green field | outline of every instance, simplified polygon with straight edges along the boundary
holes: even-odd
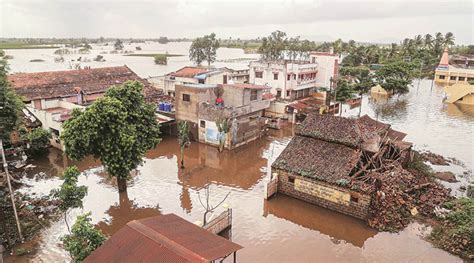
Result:
[[[0,43],[0,49],[55,49],[60,48],[59,46],[49,45],[40,45],[23,43],[1,42]]]
[[[183,56],[185,55],[175,54],[161,54],[158,53],[154,54],[127,54],[123,56],[130,56],[147,57],[163,56],[170,57],[174,57]]]

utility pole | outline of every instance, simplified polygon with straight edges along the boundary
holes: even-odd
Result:
[[[3,144],[3,141],[0,137],[0,153],[1,151],[3,165],[6,176],[12,204],[15,218],[19,235],[20,241],[21,242],[23,242],[23,238],[21,230],[20,222],[19,221],[15,203],[14,196],[11,184],[10,177],[8,170],[8,166],[5,155]]]
[[[421,79],[422,68],[423,66],[423,60],[420,64],[419,75],[417,89],[417,94],[418,92],[418,91]]]

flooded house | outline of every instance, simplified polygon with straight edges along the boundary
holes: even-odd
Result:
[[[381,146],[386,143],[393,144],[402,162],[406,162],[410,157],[411,144],[403,141],[406,134],[391,129],[389,125],[374,120],[366,115],[358,119],[345,118],[331,115],[309,114],[305,120],[297,129],[295,136],[272,165],[272,176],[267,193],[268,197],[276,191],[326,208],[364,220],[368,219],[369,207],[372,196],[372,191],[376,186],[359,181],[353,177],[366,166],[368,156],[386,155]]]
[[[175,86],[185,84],[216,84],[239,83],[248,83],[248,70],[235,70],[227,68],[214,68],[200,67],[186,66],[174,72],[169,73],[164,76],[163,75],[161,88],[163,89],[164,93],[170,96],[175,96]]]
[[[219,145],[221,136],[218,125],[224,122],[229,127],[226,135],[225,144],[225,149],[233,149],[239,146],[259,138],[265,125],[264,112],[270,105],[270,100],[265,98],[264,94],[268,91],[266,86],[247,84],[221,84],[215,85],[203,84],[176,85],[176,119],[179,121],[187,121],[192,125],[190,130],[193,140],[212,145]]]
[[[268,61],[261,60],[259,61],[251,61],[249,67],[250,83],[268,86],[272,94],[279,98],[287,100],[295,100],[300,98],[307,97],[315,91],[317,82],[316,78],[318,70],[318,64],[307,61],[292,61],[288,60]]]
[[[132,220],[114,234],[108,240],[89,255],[83,262],[221,262],[228,257],[232,257],[235,263],[237,259],[237,252],[243,247],[225,238],[210,232],[174,214],[167,214],[154,217],[150,217],[138,220]]]
[[[23,98],[26,105],[26,109],[37,119],[41,122],[43,128],[51,131],[52,135],[51,144],[59,149],[63,149],[63,145],[59,139],[62,131],[62,123],[69,118],[72,110],[76,108],[83,109],[94,102],[97,99],[103,96],[109,87],[122,84],[128,80],[139,81],[145,85],[144,94],[148,102],[154,102],[161,94],[126,66],[119,66],[117,67],[89,68],[76,70],[58,71],[30,73],[17,73],[8,76],[8,80],[16,93]]]
[[[467,84],[471,81],[474,81],[474,55],[466,55],[458,56],[450,58],[449,53],[446,47],[441,58],[438,66],[435,71],[435,82],[443,84],[454,84],[458,83]]]
[[[446,93],[446,101],[447,103],[451,103],[467,105],[474,105],[474,85],[458,83],[450,86],[446,86],[444,89]]]

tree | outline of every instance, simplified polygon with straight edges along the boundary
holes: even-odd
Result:
[[[6,141],[10,141],[10,136],[13,131],[17,128],[22,121],[22,110],[24,107],[23,103],[20,97],[15,94],[9,83],[7,79],[8,65],[5,59],[5,53],[0,49],[0,139]]]
[[[118,38],[114,44],[114,49],[117,50],[122,50],[124,47],[123,42],[119,39]]]
[[[377,83],[386,90],[394,93],[399,95],[407,93],[409,90],[408,86],[412,81],[414,77],[414,70],[417,66],[413,63],[409,63],[401,61],[397,61],[386,64],[376,72]]]
[[[219,47],[219,41],[214,37],[216,37],[215,33],[212,33],[209,35],[204,36],[205,50],[204,54],[205,52],[206,59],[204,59],[208,62],[208,66],[210,66],[216,59],[217,54],[217,50]]]
[[[64,219],[69,232],[71,233],[67,219],[67,214],[70,209],[77,208],[82,208],[83,204],[82,200],[87,193],[87,186],[77,186],[78,176],[81,174],[76,166],[71,166],[67,167],[63,174],[64,181],[60,188],[52,190],[51,193],[52,196],[60,201],[59,209],[64,213]]]
[[[219,135],[218,134],[219,138],[219,152],[222,152],[224,149],[225,143],[227,136],[228,131],[229,133],[230,127],[230,122],[228,118],[223,118],[219,117],[216,121],[216,125],[218,129]]]
[[[286,37],[286,33],[278,30],[271,33],[271,35],[262,39],[262,45],[260,46],[258,51],[261,55],[263,60],[279,60],[284,58],[284,52],[287,48],[287,43],[288,41]]]
[[[454,43],[455,38],[453,33],[451,32],[447,32],[449,33],[446,33],[444,37],[444,41],[443,46],[445,47],[449,47],[455,44]]]
[[[205,41],[204,39],[199,37],[199,38],[194,39],[190,47],[189,52],[189,59],[195,63],[199,66],[201,65],[204,60],[205,62],[206,57],[205,50]]]
[[[224,202],[230,194],[230,192],[228,192],[224,198],[216,205],[214,205],[214,206],[209,203],[210,195],[210,187],[208,184],[204,189],[204,203],[201,199],[200,192],[198,192],[198,198],[200,203],[205,210],[203,217],[203,226],[206,226],[207,224],[207,215],[210,213],[214,212],[214,210],[222,204],[224,203]]]
[[[88,256],[96,249],[103,244],[106,239],[106,237],[100,230],[96,229],[92,223],[90,217],[91,213],[90,212],[83,215],[77,217],[77,219],[72,228],[71,234],[61,237],[61,241],[63,242],[64,249],[69,253],[71,257],[73,262],[81,262]]]
[[[126,191],[126,182],[131,170],[136,169],[143,161],[142,159],[147,150],[154,148],[160,142],[159,133],[159,125],[156,119],[154,105],[145,103],[142,83],[135,81],[128,81],[122,85],[109,88],[104,97],[100,98],[84,111],[74,110],[71,118],[64,123],[62,137],[64,141],[66,154],[72,159],[80,160],[89,155],[100,160],[110,176],[117,178],[119,192]]]
[[[169,41],[167,37],[159,37],[158,42],[158,43],[163,44],[167,44]]]
[[[38,155],[44,153],[46,149],[50,146],[51,133],[49,131],[42,128],[35,128],[25,135],[27,137],[23,139],[26,139],[29,143],[29,148],[26,152],[30,155]]]
[[[189,130],[189,126],[187,122],[185,121],[179,121],[178,124],[178,142],[180,147],[181,157],[181,166],[179,166],[183,169],[185,168],[184,163],[184,148],[190,143]]]
[[[189,52],[189,56],[190,60],[194,62],[200,66],[203,61],[207,61],[209,66],[216,60],[217,50],[219,47],[219,41],[215,38],[216,36],[213,32],[209,35],[205,35],[205,36],[194,39],[191,45]]]
[[[337,82],[337,87],[334,92],[334,96],[336,101],[340,102],[341,104],[347,100],[353,98],[355,92],[347,80],[343,79],[339,79]],[[340,115],[342,115],[342,110],[340,110]]]
[[[370,71],[370,69],[364,66],[360,66],[358,67],[342,67],[340,73],[344,77],[351,79],[351,88],[359,93],[362,102],[363,97],[369,90],[374,84],[372,79],[373,77]],[[362,103],[359,107],[359,116],[361,115]]]

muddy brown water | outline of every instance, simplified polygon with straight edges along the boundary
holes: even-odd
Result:
[[[33,161],[36,166],[23,181],[31,187],[20,188],[21,192],[39,195],[46,194],[61,183],[58,177],[67,165],[77,165],[83,173],[78,183],[88,186],[88,194],[84,201],[84,208],[72,211],[69,216],[70,223],[80,213],[91,211],[94,223],[107,235],[111,235],[131,220],[170,213],[174,213],[192,222],[202,221],[203,210],[198,197],[204,186],[211,185],[211,203],[217,203],[230,191],[230,197],[224,202],[233,208],[232,240],[246,247],[237,253],[239,262],[461,262],[459,258],[434,247],[423,239],[430,229],[419,223],[413,223],[399,233],[378,232],[370,228],[362,221],[280,194],[267,201],[263,199],[264,186],[268,176],[270,163],[275,159],[292,137],[294,126],[289,126],[282,130],[269,132],[267,136],[233,151],[219,154],[216,148],[194,142],[185,151],[185,170],[178,169],[179,148],[176,138],[165,137],[157,148],[147,153],[144,165],[140,167],[128,184],[128,193],[119,195],[113,180],[109,180],[98,162],[88,158],[81,162],[71,162],[60,151],[52,150],[48,155]],[[465,165],[447,169],[463,171],[472,168],[472,115],[458,112],[454,113],[439,100],[442,95],[435,86],[435,91],[424,91],[420,97],[412,93],[408,94],[395,114],[389,112],[379,113],[379,119],[393,124],[397,128],[410,134],[407,139],[415,143],[415,147],[421,149],[444,149],[434,151],[461,160]],[[62,219],[42,231],[36,253],[22,257],[9,257],[6,262],[64,262],[68,255],[59,245],[59,237],[68,231]],[[375,117],[374,102],[364,98],[363,112]],[[357,114],[358,109],[344,111],[345,115]],[[447,135],[434,138],[425,138],[439,133]],[[417,100],[428,102],[431,106],[416,106],[423,102]],[[417,107],[430,112],[416,112]],[[467,183],[471,178],[463,178]]]

